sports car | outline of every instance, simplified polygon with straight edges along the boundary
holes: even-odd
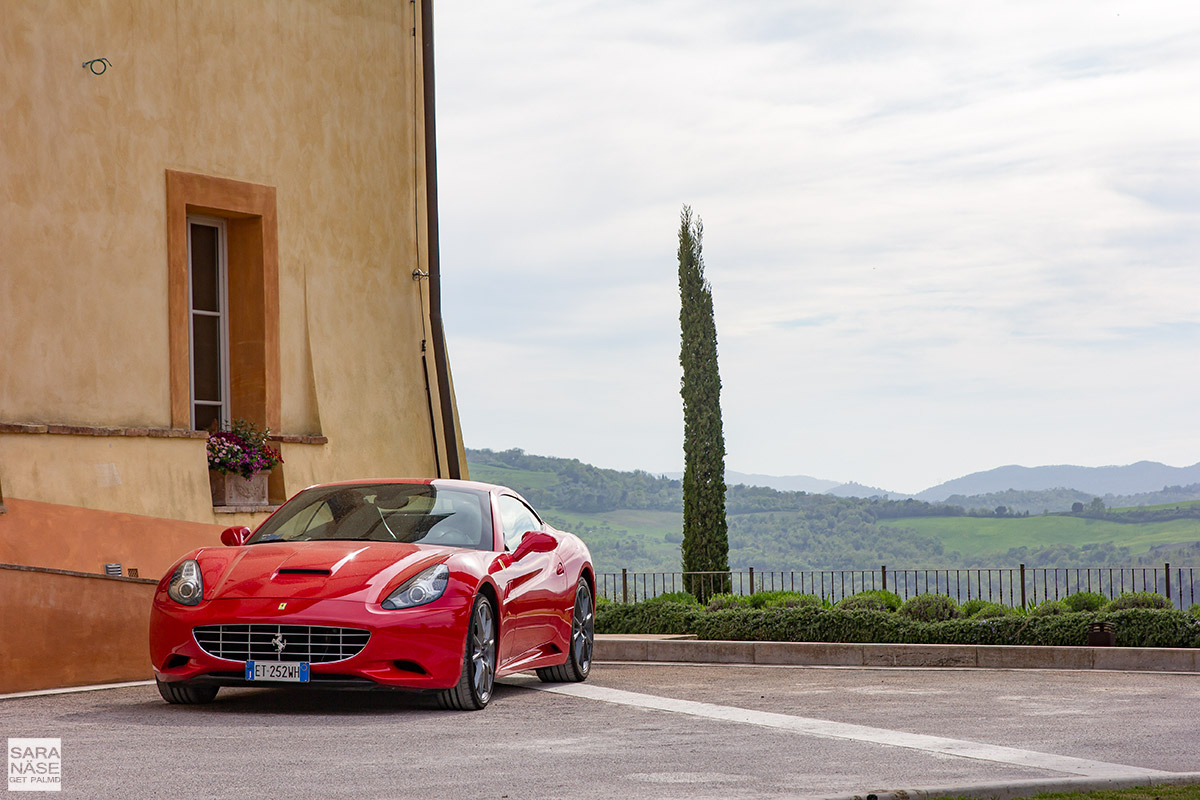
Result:
[[[594,572],[589,552],[580,538],[547,525],[520,495],[502,486],[458,480],[371,480],[318,485],[298,493],[257,528],[233,527],[222,532],[223,547],[204,547],[187,554],[169,569],[157,586],[151,612],[149,645],[159,693],[171,704],[212,702],[221,686],[302,686],[332,688],[390,688],[433,691],[444,708],[481,709],[490,702],[495,677],[533,669],[543,681],[583,681],[590,672],[593,646]]]

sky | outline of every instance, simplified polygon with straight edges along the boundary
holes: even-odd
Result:
[[[1097,466],[1151,460],[1182,467],[1199,461],[1200,333],[1200,4],[1189,2],[775,2],[513,0],[504,4],[438,0],[435,11],[439,208],[444,320],[465,445],[573,458],[604,467],[660,473],[683,470],[677,242],[680,208],[689,204],[704,223],[704,261],[714,298],[728,469],[855,482],[896,492],[916,492],[958,476],[1007,464]]]

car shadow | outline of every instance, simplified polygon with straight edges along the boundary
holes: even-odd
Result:
[[[197,705],[171,705],[160,699],[152,686],[148,695],[133,702],[100,703],[88,709],[64,714],[62,718],[96,721],[98,717],[145,725],[174,725],[185,721],[189,725],[228,725],[230,715],[244,715],[258,719],[285,717],[295,719],[307,717],[320,718],[337,717],[342,718],[365,717],[402,713],[420,716],[442,716],[459,712],[441,709],[434,693],[384,689],[357,691],[290,688],[222,688],[212,703]],[[518,686],[496,683],[490,706],[503,705],[527,690]]]

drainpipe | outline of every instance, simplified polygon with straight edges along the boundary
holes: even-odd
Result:
[[[446,449],[448,477],[457,479],[462,475],[455,424],[440,299],[440,269],[438,225],[434,84],[434,64],[432,0],[421,0],[422,41],[423,55],[422,68],[423,84],[425,159],[427,206],[427,226],[430,319],[433,356],[440,403],[444,440]]]

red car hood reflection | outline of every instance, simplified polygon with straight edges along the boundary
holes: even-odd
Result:
[[[358,540],[265,543],[227,549],[207,550],[198,556],[202,569],[207,599],[282,598],[334,598],[371,600],[389,585],[395,584],[446,558],[447,549],[403,543],[373,542]]]

